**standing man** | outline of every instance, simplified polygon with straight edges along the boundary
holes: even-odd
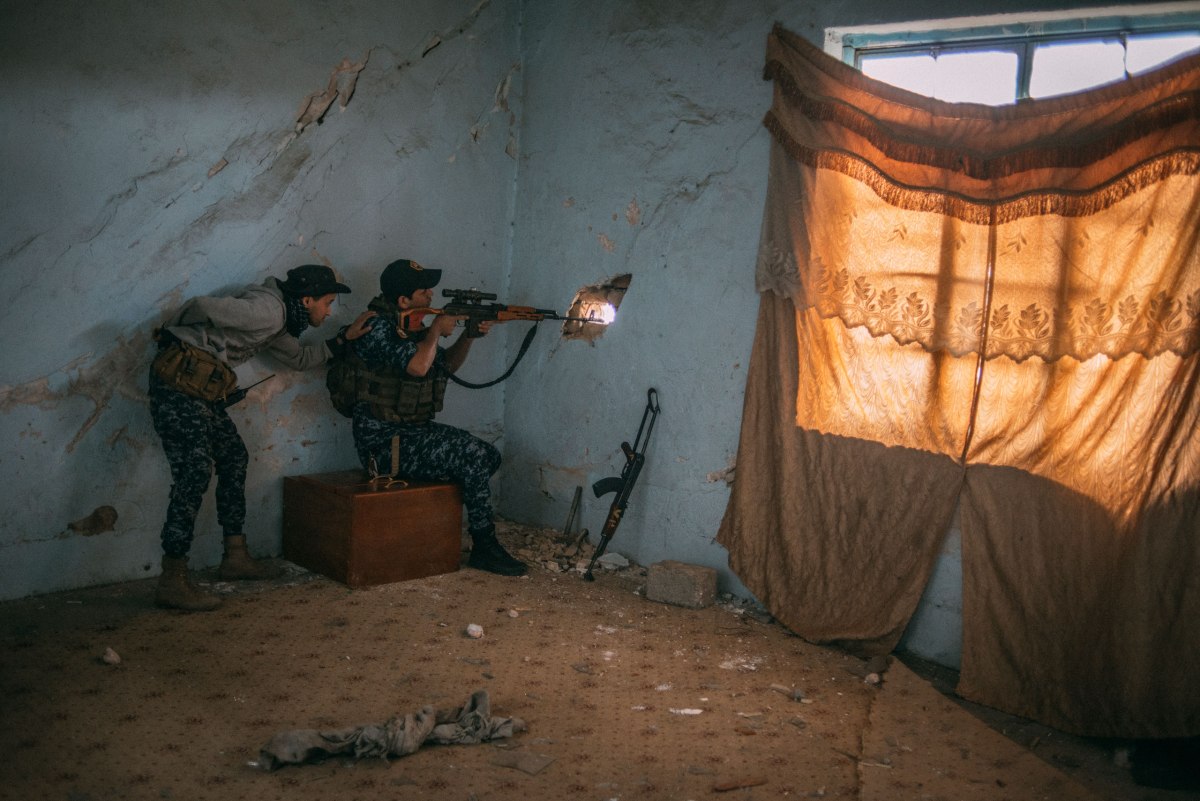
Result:
[[[507,576],[524,575],[527,567],[508,553],[496,538],[488,483],[502,461],[497,448],[461,429],[432,421],[442,406],[448,375],[458,370],[466,359],[473,340],[464,332],[447,348],[440,347],[439,339],[450,335],[461,317],[440,315],[427,328],[422,324],[441,276],[440,269],[426,269],[414,261],[403,259],[390,263],[380,277],[381,294],[372,300],[368,310],[376,314],[365,334],[350,343],[347,357],[354,369],[344,373],[354,386],[339,388],[354,395],[352,432],[359,459],[368,471],[415,480],[452,481],[461,485],[472,547],[467,566]],[[397,464],[392,464],[392,452],[398,453]],[[488,324],[480,324],[484,334]]]
[[[213,610],[221,604],[220,597],[202,591],[188,581],[187,558],[193,538],[195,520],[215,467],[217,516],[224,533],[224,555],[219,571],[220,578],[228,580],[268,578],[278,572],[249,556],[243,528],[246,512],[245,485],[248,451],[227,411],[238,382],[232,368],[264,350],[292,369],[303,370],[324,364],[335,350],[344,349],[346,339],[361,335],[366,314],[346,329],[345,334],[323,343],[302,345],[297,338],[309,325],[318,326],[326,320],[337,294],[351,292],[326,265],[303,265],[288,271],[285,282],[269,277],[263,284],[248,286],[232,297],[202,297],[189,300],[170,322],[155,332],[159,350],[149,377],[150,414],[169,463],[173,483],[161,537],[164,556],[154,602],[161,607],[196,611]]]

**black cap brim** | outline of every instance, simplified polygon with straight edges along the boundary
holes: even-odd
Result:
[[[436,286],[440,281],[442,273],[441,269],[424,268],[418,274],[418,282],[417,289],[430,289]]]

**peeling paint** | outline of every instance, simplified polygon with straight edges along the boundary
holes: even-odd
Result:
[[[113,222],[124,203],[137,196],[141,184],[155,178],[168,174],[178,166],[187,161],[187,152],[179,147],[164,164],[134,176],[128,180],[128,185],[123,189],[109,195],[92,224],[83,230],[75,244],[90,244],[99,240],[104,232]],[[168,208],[173,204],[174,200],[166,202],[164,208]],[[60,255],[65,256],[71,249],[70,247]]]
[[[511,88],[511,84],[513,73],[519,68],[519,64],[515,64],[500,82],[496,90],[492,111],[509,111],[508,96]]]
[[[493,104],[487,112],[479,115],[468,131],[472,143],[478,144],[491,124],[487,117],[497,113],[506,113],[509,131],[505,147],[505,154],[510,158],[516,160],[518,156],[518,149],[516,132],[516,117],[508,105],[508,100],[513,74],[521,68],[519,63],[512,65],[498,84],[494,94]],[[454,162],[454,157],[450,156],[450,161]]]
[[[730,457],[728,464],[724,469],[708,473],[705,480],[709,483],[715,483],[722,481],[731,486],[734,482],[736,469],[736,457]]]
[[[463,246],[479,249],[480,281],[507,279],[504,263],[491,257],[508,242],[516,172],[512,159],[518,156],[523,57],[516,34],[521,9],[487,0],[418,5],[398,15],[375,3],[348,17],[325,5],[298,8],[277,26],[260,27],[259,11],[242,5],[221,14],[178,14],[147,7],[132,32],[112,21],[130,47],[108,52],[91,82],[52,81],[10,87],[31,113],[18,143],[26,157],[12,184],[23,185],[21,213],[4,223],[10,234],[0,246],[10,298],[16,305],[9,368],[0,377],[0,409],[8,422],[10,497],[0,543],[18,558],[0,555],[0,596],[119,579],[154,550],[170,478],[146,409],[146,378],[153,349],[149,333],[192,295],[221,295],[305,261],[330,264],[314,244],[349,271],[355,291],[393,235],[354,232],[353,223],[408,210],[425,180],[440,185],[440,199],[426,209],[475,209],[462,234]],[[319,467],[353,459],[348,422],[332,414],[319,370],[289,380],[273,379],[231,412],[249,441],[256,463]],[[78,52],[89,37],[54,20],[36,27],[14,62],[35,76],[46,52]],[[490,436],[501,441],[503,401],[496,392],[482,402],[461,401],[461,418],[495,420]],[[144,57],[178,34],[216,43],[171,63]],[[270,527],[278,515],[277,494],[263,489],[261,504],[251,503],[248,524]],[[389,140],[416,151],[400,181],[378,165],[389,160]],[[442,144],[453,134],[464,144],[458,167],[443,181]],[[278,367],[268,353],[237,368],[246,385]],[[439,43],[412,74],[389,69],[407,57],[415,61],[432,34]],[[461,137],[477,113],[480,148]],[[111,504],[121,519],[110,522],[92,503]],[[276,147],[298,124],[304,129],[281,153]],[[206,503],[200,524],[213,527],[212,504]],[[196,557],[211,561],[214,551],[208,547]]]
[[[285,157],[277,158],[264,170],[255,176],[247,190],[235,196],[229,201],[213,205],[189,225],[181,239],[164,247],[160,255],[165,261],[172,252],[187,252],[194,242],[205,240],[221,224],[231,222],[260,221],[264,211],[276,204],[300,173],[311,153],[307,147],[299,145],[290,149]]]
[[[625,217],[628,224],[632,227],[637,226],[640,222],[641,210],[637,202],[636,196],[630,202],[625,211]]]
[[[467,15],[462,21],[440,32],[432,32],[422,45],[419,58],[425,58],[428,54],[442,45],[459,37],[472,27],[482,12],[491,4],[491,0],[481,0]],[[402,70],[413,65],[413,61],[406,61],[397,65],[396,70]]]
[[[443,40],[439,35],[434,34],[422,48],[421,58],[427,57],[428,53],[435,49],[442,44]]]
[[[574,466],[566,466],[547,463],[535,465],[538,476],[537,486],[540,493],[548,499],[554,500],[556,495],[564,491],[568,488],[588,484],[588,476],[593,466],[582,465]]]
[[[60,390],[51,387],[51,375],[18,385],[0,388],[0,413],[7,414],[17,407],[35,405],[41,408],[53,408],[61,401],[69,397],[81,396],[91,401],[95,407],[65,448],[69,454],[100,418],[114,395],[126,380],[132,379],[145,365],[150,333],[140,333],[127,340],[119,336],[116,346],[106,354],[67,378],[66,386]],[[71,371],[87,357],[79,357],[58,374]]]
[[[106,441],[110,448],[115,446],[117,442],[124,438],[128,430],[128,426],[121,426],[108,437]]]
[[[109,531],[115,530],[115,525],[118,519],[118,514],[115,508],[111,506],[105,505],[97,508],[88,516],[69,523],[67,528],[84,536],[94,536]]]
[[[600,233],[597,237],[601,246],[605,251],[610,253],[615,250],[615,244],[606,234]]]
[[[14,386],[7,386],[0,388],[0,413],[7,414],[17,407],[35,405],[45,408],[49,408],[53,401],[59,399],[60,395],[49,388],[49,379],[45,377]]]
[[[311,123],[321,123],[334,101],[338,100],[339,110],[344,111],[355,91],[358,75],[365,67],[370,57],[369,49],[360,62],[353,62],[347,57],[334,67],[325,89],[310,93],[302,100],[294,121],[294,129],[297,134],[301,133]]]

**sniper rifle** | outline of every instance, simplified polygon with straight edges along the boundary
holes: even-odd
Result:
[[[519,320],[538,322],[545,320],[558,320],[587,323],[596,321],[591,318],[572,317],[560,315],[553,310],[491,302],[485,304],[484,301],[495,301],[498,295],[473,289],[444,289],[441,294],[451,301],[441,309],[424,308],[419,310],[431,314],[457,316],[465,317],[466,337],[475,338],[483,335],[479,325],[484,322],[505,322]]]
[[[633,446],[623,441],[620,447],[626,458],[626,462],[619,476],[608,477],[594,483],[592,489],[597,498],[611,492],[615,493],[601,533],[601,538],[584,575],[585,580],[594,581],[593,568],[596,562],[602,555],[620,523],[628,503],[631,492],[645,462],[645,448],[660,410],[656,390],[650,387],[647,394],[647,402]]]
[[[452,373],[448,374],[450,379],[462,386],[474,389],[489,387],[506,379],[513,371],[528,349],[537,330],[536,323],[546,320],[558,320],[584,323],[601,321],[590,318],[563,316],[553,310],[499,303],[484,303],[484,301],[494,301],[498,295],[477,290],[443,289],[442,295],[451,301],[441,309],[422,307],[408,310],[407,314],[420,313],[465,317],[465,337],[476,338],[483,335],[481,324],[487,322],[507,322],[517,320],[527,320],[535,323],[526,334],[512,364],[502,376],[485,383],[474,383],[463,380]]]

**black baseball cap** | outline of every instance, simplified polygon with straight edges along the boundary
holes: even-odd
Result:
[[[279,283],[282,289],[287,294],[299,297],[309,296],[320,297],[330,294],[351,293],[350,288],[344,284],[339,282],[337,274],[329,266],[314,264],[308,264],[299,266],[288,271],[286,280]]]
[[[382,273],[380,279],[380,287],[385,299],[394,302],[398,296],[411,297],[416,290],[432,288],[439,283],[442,271],[438,269],[428,269],[413,260],[399,259],[389,264]]]

